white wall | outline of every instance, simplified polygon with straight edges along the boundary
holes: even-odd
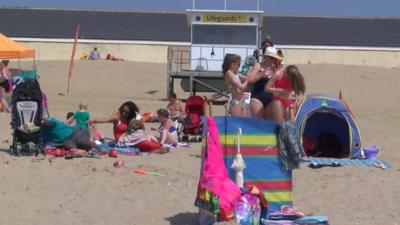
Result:
[[[122,44],[90,43],[78,43],[76,51],[75,59],[79,59],[81,53],[89,54],[92,49],[96,46],[100,52],[102,58],[105,58],[108,53],[124,59],[130,61],[145,62],[166,63],[167,55],[167,51],[168,45],[164,45],[134,44]],[[73,43],[65,43],[43,42],[24,42],[25,45],[36,49],[36,60],[70,60],[73,46]]]
[[[285,64],[317,64],[321,63],[351,65],[363,65],[384,67],[389,68],[396,67],[400,67],[400,49],[368,48],[338,47],[308,46],[277,46],[283,50],[285,57]],[[75,59],[79,59],[80,54],[84,52],[88,54],[96,46],[99,50],[104,58],[108,52],[118,57],[124,58],[125,60],[141,62],[167,63],[167,50],[169,45],[179,45],[189,50],[190,43],[170,42],[166,42],[114,41],[107,41],[110,42],[94,40],[91,44],[89,40],[85,40],[85,43],[79,43],[77,49]],[[34,41],[23,40],[23,38],[14,38],[14,40],[20,41],[28,46],[36,49],[36,60],[70,60],[73,45],[72,40],[68,39],[64,42]]]
[[[351,50],[343,49],[345,50],[323,49],[285,49],[283,46],[282,48],[285,58],[285,64],[306,64],[313,63],[311,64],[327,63],[331,64],[354,65],[363,65],[383,67],[389,68],[396,67],[400,67],[400,51],[392,50],[394,51],[384,50]]]

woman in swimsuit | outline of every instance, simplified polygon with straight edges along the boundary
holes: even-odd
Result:
[[[0,64],[0,101],[1,107],[0,109],[3,111],[9,112],[11,111],[9,107],[7,101],[6,103],[5,97],[6,93],[11,91],[12,90],[12,86],[10,86],[11,82],[10,81],[11,73],[7,67],[9,62],[9,60],[2,60]]]
[[[160,144],[175,145],[178,143],[178,135],[176,127],[176,123],[171,119],[170,120],[168,110],[164,109],[158,109],[157,113],[161,126],[157,129],[152,128],[152,130],[158,130],[160,133]]]
[[[296,100],[298,95],[303,95],[306,89],[304,79],[298,68],[294,65],[288,65],[285,69],[281,69],[276,72],[271,78],[267,84],[266,89],[267,91],[272,92],[274,96],[272,104],[271,103],[272,116],[271,120],[275,122],[280,123],[286,120],[293,120],[293,104]]]
[[[100,118],[96,118],[88,120],[89,125],[91,125],[95,123],[113,123],[113,130],[115,141],[118,141],[121,135],[128,131],[128,125],[131,120],[136,118],[139,114],[139,110],[136,104],[131,101],[127,101],[120,106],[117,112],[114,113],[107,117]],[[91,134],[93,133],[94,134],[94,131],[91,131]]]
[[[226,54],[222,66],[224,77],[224,81],[226,85],[227,85],[231,92],[231,98],[229,102],[228,109],[229,113],[234,116],[244,117],[246,112],[245,109],[244,97],[243,92],[247,87],[248,81],[247,77],[240,74],[239,73],[240,62],[241,60],[240,56],[235,54]]]
[[[273,47],[267,47],[265,52],[263,56],[263,63],[256,63],[248,75],[249,83],[254,85],[251,93],[250,110],[253,117],[261,119],[268,119],[271,110],[269,106],[273,99],[273,94],[265,89],[268,82],[270,78],[276,71],[280,69],[278,65],[281,59],[277,53],[277,49]]]

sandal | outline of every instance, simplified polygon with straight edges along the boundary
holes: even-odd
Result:
[[[96,159],[100,158],[100,154],[101,154],[97,149],[93,148],[89,150],[87,154],[87,157],[92,158],[98,158]]]
[[[69,153],[64,155],[66,156],[64,157],[66,160],[70,160],[74,158],[82,158],[83,156],[79,154],[75,154]]]

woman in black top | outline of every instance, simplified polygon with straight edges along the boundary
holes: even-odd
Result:
[[[277,70],[278,61],[282,59],[278,56],[276,48],[272,47],[268,47],[265,52],[263,56],[263,62],[255,64],[251,71],[249,73],[249,83],[254,85],[251,94],[250,110],[251,110],[252,117],[263,119],[263,118],[267,118],[268,113],[268,105],[272,102],[273,98],[273,93],[265,91],[265,87],[273,73]]]

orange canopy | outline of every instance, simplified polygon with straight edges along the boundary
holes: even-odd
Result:
[[[35,54],[35,49],[28,48],[22,44],[14,41],[7,37],[1,33],[0,34],[0,59],[24,58],[34,58]]]

